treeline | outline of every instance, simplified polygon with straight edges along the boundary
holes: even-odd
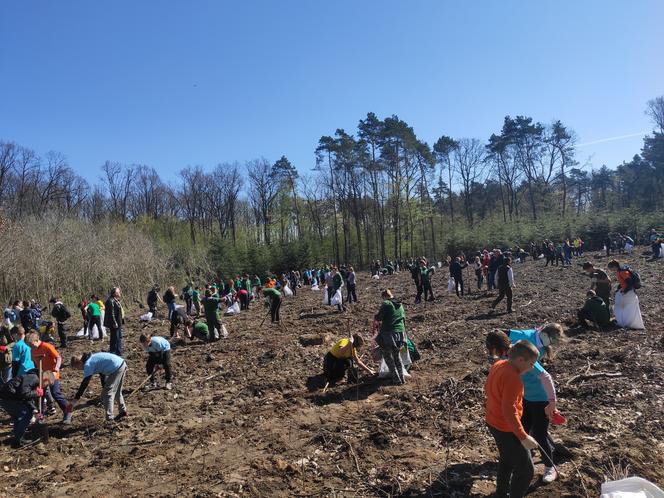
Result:
[[[59,229],[42,221],[59,217],[77,225],[62,224],[61,230],[84,226],[91,237],[102,231],[126,230],[147,235],[141,244],[150,245],[161,265],[150,271],[159,279],[175,273],[188,274],[264,270],[328,261],[351,262],[361,267],[374,259],[396,259],[425,254],[437,258],[456,249],[527,242],[532,238],[571,236],[582,230],[621,230],[638,237],[643,220],[659,224],[664,200],[664,97],[649,101],[647,110],[656,127],[644,140],[643,148],[630,162],[590,171],[577,161],[575,132],[559,120],[547,125],[525,116],[505,117],[502,128],[485,139],[442,136],[431,145],[419,139],[410,125],[394,115],[381,119],[370,112],[353,133],[338,128],[333,135],[321,137],[315,149],[316,169],[305,176],[284,156],[273,163],[263,158],[243,163],[221,163],[211,168],[185,167],[174,182],[165,182],[152,166],[107,161],[101,167],[101,181],[91,184],[72,170],[64,155],[52,151],[41,157],[26,146],[0,141],[0,206],[12,229],[2,235],[11,237],[17,223]]]

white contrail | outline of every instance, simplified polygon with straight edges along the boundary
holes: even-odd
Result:
[[[579,144],[575,146],[580,147],[591,145],[606,142],[619,140],[633,137],[646,135],[649,131],[640,132],[624,135],[618,136],[605,138]]]

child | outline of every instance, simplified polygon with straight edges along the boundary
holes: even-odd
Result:
[[[163,367],[165,376],[166,384],[165,388],[168,390],[172,389],[171,381],[172,377],[171,360],[170,356],[171,346],[169,342],[166,338],[155,336],[153,337],[149,334],[142,334],[139,339],[144,351],[148,353],[148,359],[146,365],[146,371],[151,377],[151,383],[153,388],[158,388],[158,384],[154,376],[155,370],[158,365]]]
[[[86,330],[86,335],[92,342],[93,338],[93,330],[96,325],[98,332],[98,340],[101,340],[103,338],[103,334],[101,316],[101,310],[99,305],[97,296],[92,295],[89,302],[86,307],[86,314],[88,318],[88,326]]]
[[[618,326],[622,328],[628,328],[642,330],[645,328],[640,310],[638,297],[635,290],[641,287],[639,275],[627,265],[622,265],[618,260],[612,260],[608,265],[608,269],[615,272],[618,285],[615,296],[614,313]]]
[[[474,269],[477,281],[477,290],[481,290],[482,285],[483,281],[483,265],[480,259],[480,256],[476,256],[475,259],[474,265]]]
[[[513,275],[513,271],[511,265],[511,257],[504,258],[504,264],[498,267],[496,272],[497,278],[497,286],[499,291],[499,295],[492,303],[491,308],[492,310],[501,302],[504,297],[507,297],[507,312],[512,314],[512,302],[513,296],[512,289],[515,285]]]
[[[35,366],[32,360],[30,347],[25,342],[25,330],[20,326],[14,326],[10,332],[13,339],[14,345],[12,349],[12,377],[22,376],[31,370],[35,368]]]
[[[53,379],[48,388],[51,396],[59,406],[63,413],[63,422],[67,424],[71,415],[67,410],[68,404],[60,390],[60,370],[62,359],[60,355],[53,345],[40,340],[39,333],[32,332],[27,335],[25,341],[31,349],[31,357],[34,364],[39,368],[39,361],[41,358],[43,371],[51,371],[53,374]],[[50,415],[54,415],[56,412],[51,400],[51,405],[46,412]]]
[[[269,298],[270,303],[270,307],[271,323],[280,323],[280,319],[279,312],[282,300],[281,296],[281,292],[274,288],[259,289],[260,292],[262,290],[264,296]]]
[[[364,340],[360,335],[355,334],[350,338],[343,338],[336,342],[329,352],[325,355],[324,362],[324,372],[326,383],[333,387],[337,382],[343,378],[348,370],[348,380],[356,383],[359,377],[355,364],[359,365],[361,368],[371,375],[375,373],[361,361],[357,353],[364,345]]]
[[[517,498],[525,496],[534,472],[534,468],[530,450],[537,448],[537,441],[526,433],[521,421],[523,410],[523,398],[524,386],[521,378],[522,374],[532,369],[538,357],[538,350],[529,341],[519,341],[510,350],[508,360],[499,360],[492,366],[485,384],[486,408],[486,422],[498,448],[499,456],[496,497],[504,497]]]
[[[610,322],[610,314],[609,309],[603,299],[596,295],[595,291],[589,290],[586,295],[587,298],[583,308],[578,311],[577,315],[580,325],[585,328],[589,326],[586,320],[589,320],[596,323],[600,328],[609,326]]]
[[[552,459],[553,450],[548,433],[549,420],[557,410],[557,399],[553,382],[549,373],[542,367],[540,363],[536,362],[531,370],[522,374],[521,378],[524,385],[522,424],[526,433],[532,434],[540,447],[541,457],[546,469],[542,479],[544,483],[551,483],[558,477]],[[486,346],[491,359],[507,357],[512,343],[517,342],[502,331],[493,331],[488,334],[486,341]]]
[[[179,327],[182,326],[184,327],[184,332],[186,337],[191,337],[191,333],[189,328],[193,323],[193,321],[184,308],[178,308],[171,314],[170,334],[172,338],[180,339]]]

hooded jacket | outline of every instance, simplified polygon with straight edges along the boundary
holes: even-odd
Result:
[[[381,321],[380,334],[398,332],[404,333],[405,329],[405,310],[402,304],[399,300],[392,298],[393,299],[388,299],[383,302],[378,312],[374,317],[376,321]]]

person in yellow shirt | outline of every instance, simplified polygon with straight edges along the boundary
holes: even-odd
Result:
[[[343,338],[337,341],[326,355],[324,359],[324,374],[326,382],[328,386],[333,386],[344,377],[348,370],[348,380],[356,383],[359,377],[356,365],[360,367],[370,375],[375,375],[374,371],[363,363],[358,356],[358,351],[364,346],[364,339],[358,334],[353,334],[352,338]]]

